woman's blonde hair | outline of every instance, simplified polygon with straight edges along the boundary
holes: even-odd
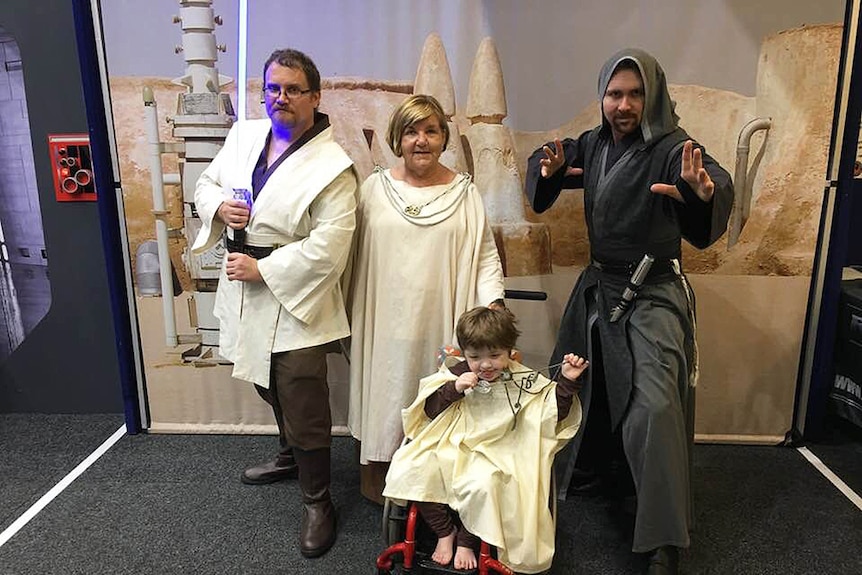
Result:
[[[444,134],[444,141],[443,150],[446,150],[450,136],[447,118],[440,104],[434,97],[429,95],[418,94],[406,98],[393,113],[390,119],[387,134],[387,142],[397,157],[402,157],[401,140],[408,127],[433,116],[437,119]]]

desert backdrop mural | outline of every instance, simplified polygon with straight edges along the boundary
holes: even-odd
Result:
[[[681,125],[735,177],[736,203],[730,231],[716,244],[702,252],[684,244],[683,265],[696,292],[701,365],[695,430],[700,441],[778,442],[789,428],[804,319],[825,180],[842,30],[837,23],[799,25],[761,36],[752,54],[755,77],[747,94],[709,85],[675,83],[674,69],[666,69]],[[330,115],[337,139],[353,159],[362,179],[377,165],[390,166],[397,160],[384,141],[390,111],[410,93],[430,93],[442,101],[454,136],[443,162],[456,170],[470,172],[483,196],[510,288],[546,292],[548,300],[508,302],[519,317],[525,363],[538,366],[548,361],[563,308],[577,274],[590,261],[581,190],[566,191],[553,208],[539,216],[527,206],[522,189],[527,155],[554,137],[575,136],[599,123],[599,106],[595,97],[568,106],[569,116],[544,130],[514,123],[512,93],[518,94],[518,106],[524,110],[522,79],[504,64],[515,43],[531,40],[496,36],[487,28],[468,54],[460,44],[448,45],[446,26],[422,35],[421,45],[398,55],[415,66],[407,78],[323,74],[322,111]],[[187,252],[195,230],[190,224],[190,195],[197,175],[188,138],[177,136],[177,117],[188,117],[177,104],[193,89],[173,82],[190,64],[178,54],[171,75],[111,75],[110,88],[133,270],[140,246],[156,240],[156,219],[165,221],[167,250],[173,274],[173,293],[137,294],[138,313],[145,358],[152,431],[274,433],[268,406],[260,401],[250,385],[233,380],[212,339],[209,305],[213,286]],[[151,89],[155,101],[165,207],[153,213],[153,143],[149,140],[143,93]],[[347,386],[344,358],[332,354],[330,376],[336,433],[345,431]],[[260,61],[249,61],[245,98],[247,118],[265,118],[261,97]],[[581,66],[575,57],[567,61],[584,86],[594,86],[598,67]],[[535,103],[525,105],[535,114],[544,97],[566,98],[547,85],[534,85]],[[236,109],[238,93],[236,78],[227,78],[220,89]],[[288,38],[272,38],[271,48],[289,45],[315,52]],[[177,344],[165,341],[166,322],[176,324]],[[174,298],[174,318],[166,318],[162,298]],[[182,22],[166,45],[182,43]],[[649,31],[637,38],[637,44],[650,51]],[[211,65],[224,75],[221,52]],[[452,70],[469,70],[467,85],[457,81],[463,74]],[[332,41],[363,43],[343,36]],[[208,32],[222,41],[220,29]]]

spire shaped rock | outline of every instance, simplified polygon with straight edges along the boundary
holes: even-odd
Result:
[[[481,43],[474,60],[470,78],[466,117],[473,123],[501,124],[503,119],[507,116],[507,105],[502,70],[499,58],[494,42],[490,37],[485,37]]]
[[[431,95],[439,101],[447,117],[451,119],[456,110],[454,85],[446,53],[440,36],[433,32],[426,39],[417,69],[414,85],[414,93]]]

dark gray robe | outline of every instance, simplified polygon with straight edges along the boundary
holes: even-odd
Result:
[[[619,322],[609,322],[610,309],[618,302],[630,274],[605,273],[590,264],[579,277],[564,313],[551,363],[558,363],[564,353],[590,353],[591,338],[600,337],[604,365],[592,365],[590,371],[601,369],[605,376],[612,427],[621,426],[624,448],[639,498],[632,549],[640,553],[664,545],[689,546],[690,502],[688,438],[694,419],[687,419],[696,363],[696,347],[694,337],[694,298],[679,265],[682,237],[700,249],[711,245],[725,231],[734,194],[729,174],[703,151],[704,166],[715,184],[715,196],[707,204],[680,178],[682,146],[689,137],[678,125],[662,70],[653,58],[640,50],[625,50],[615,55],[604,65],[599,82],[600,101],[616,67],[624,59],[634,60],[644,81],[645,102],[640,131],[614,145],[608,121],[575,139],[563,140],[566,165],[583,168],[583,176],[564,178],[564,168],[547,179],[541,178],[539,161],[546,156],[540,148],[528,160],[526,193],[535,212],[548,210],[563,189],[583,188],[592,260],[636,264],[647,252],[661,262],[674,261],[677,272],[650,276],[631,306]],[[677,184],[685,203],[649,191],[652,183]],[[582,397],[587,419],[591,387],[588,382]],[[575,451],[579,448],[580,436],[572,443]]]

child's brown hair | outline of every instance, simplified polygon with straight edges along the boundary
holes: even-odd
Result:
[[[507,309],[493,309],[485,307],[477,307],[466,312],[459,318],[456,328],[456,336],[462,351],[468,348],[479,349],[491,349],[496,348],[510,350],[514,348],[518,337],[520,333],[516,327],[516,320],[513,314]]]

